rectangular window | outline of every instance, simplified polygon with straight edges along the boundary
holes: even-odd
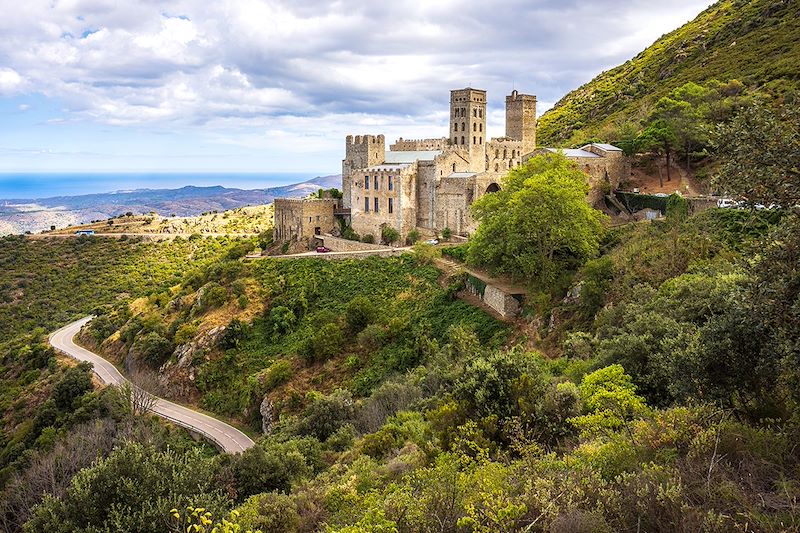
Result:
[[[374,212],[377,213],[379,212],[379,199],[380,198],[376,197],[374,199]]]
[[[393,190],[393,178],[392,176],[388,176],[388,190],[391,191]]]
[[[369,176],[365,176],[365,189],[369,190],[370,178]]]
[[[370,201],[369,197],[365,197],[365,207],[364,211],[367,212],[369,212],[370,208]]]
[[[374,178],[374,189],[377,190],[379,189],[379,178],[380,177],[376,176]]]
[[[393,213],[393,198],[389,198],[388,201],[388,213]]]

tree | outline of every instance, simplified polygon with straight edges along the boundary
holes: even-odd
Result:
[[[723,192],[743,199],[752,204],[759,203],[767,205],[775,203],[789,208],[800,203],[800,111],[795,107],[786,107],[774,111],[759,105],[753,105],[743,109],[730,123],[719,125],[714,132],[713,143],[721,163],[719,171],[714,177],[714,185]]]
[[[624,427],[629,430],[629,422],[647,413],[647,406],[642,398],[636,394],[636,388],[633,384],[630,376],[625,373],[622,366],[615,364],[596,371],[584,377],[580,386],[580,391],[587,414],[569,420],[583,431],[589,433],[594,433],[606,430],[616,430]]]
[[[482,197],[473,204],[473,214],[481,224],[469,244],[467,259],[468,264],[486,266],[495,271],[526,279],[544,288],[548,287],[561,272],[575,268],[597,254],[607,217],[590,206],[585,199],[590,189],[585,174],[562,154],[549,154],[533,158],[524,165],[513,169],[505,179],[501,190]]]
[[[671,124],[663,119],[659,119],[652,122],[644,131],[641,136],[641,145],[664,156],[666,161],[667,181],[671,181],[671,170],[670,172],[671,157],[674,147],[677,142],[677,136]],[[660,186],[663,187],[663,182],[660,170],[659,173]]]
[[[397,230],[389,226],[383,226],[381,233],[381,238],[384,244],[390,245],[398,240],[400,236]]]

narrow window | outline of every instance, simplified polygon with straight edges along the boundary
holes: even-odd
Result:
[[[466,126],[464,122],[462,122],[461,127],[461,131],[466,131]]]
[[[391,191],[393,190],[393,178],[392,176],[388,176],[388,190]]]
[[[477,130],[477,123],[473,123],[473,132],[476,132]]]
[[[478,115],[478,110],[476,109],[474,109],[473,111],[473,115],[476,119]]]
[[[496,172],[499,171],[499,165],[497,162],[495,165],[495,170]]]
[[[370,201],[369,197],[365,197],[365,207],[364,211],[367,213],[369,212],[370,206]]]
[[[516,157],[516,150],[512,150],[512,159]]]
[[[461,136],[461,144],[464,145],[465,143],[465,137],[463,136]]]
[[[453,163],[452,168],[452,172],[456,172],[456,163]]]
[[[496,149],[495,154],[495,159],[499,158],[499,149]]]
[[[365,176],[364,186],[368,191],[370,182],[370,178],[369,176]]]
[[[479,131],[482,132],[482,122],[479,126]]]
[[[482,136],[480,136],[479,139],[479,144],[483,145],[482,144]]]
[[[393,213],[393,198],[389,198],[388,201],[388,213]]]
[[[473,136],[473,139],[472,144],[477,144],[476,137],[477,136]]]
[[[379,180],[378,176],[375,176],[374,179],[374,189],[377,190],[379,189]]]
[[[503,153],[503,159],[507,159],[507,149],[504,148]]]
[[[380,198],[376,197],[374,199],[374,212],[377,213],[379,212],[379,199]]]

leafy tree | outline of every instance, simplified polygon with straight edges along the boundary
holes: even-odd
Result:
[[[665,157],[666,162],[667,182],[671,181],[671,157],[678,139],[675,131],[673,125],[663,119],[659,119],[650,123],[641,135],[640,141],[642,146],[648,149],[655,151]],[[659,170],[660,187],[663,186],[663,181]]]
[[[718,125],[714,133],[713,143],[721,163],[718,173],[714,176],[714,185],[724,193],[742,198],[751,204],[760,203],[768,205],[774,202],[787,208],[800,203],[800,113],[796,106],[786,106],[775,111],[759,105],[745,107],[730,123]]]
[[[92,389],[91,372],[92,364],[87,362],[82,362],[77,366],[66,371],[64,375],[56,385],[53,391],[52,396],[57,407],[63,410],[71,409],[75,399],[80,397]]]
[[[615,364],[596,371],[584,377],[580,386],[580,391],[587,414],[569,420],[584,432],[595,433],[606,430],[615,430],[625,427],[630,431],[628,424],[632,420],[642,416],[648,412],[647,406],[642,398],[636,394],[636,388],[633,384],[630,376],[626,374],[622,366]]]
[[[549,287],[560,273],[574,268],[597,254],[600,239],[604,231],[605,215],[589,206],[586,199],[589,188],[584,174],[562,154],[541,155],[511,171],[504,181],[500,191],[482,197],[473,204],[473,214],[481,224],[469,244],[467,259],[470,264],[487,266],[498,272],[524,278],[541,287]]]
[[[46,531],[60,532],[89,531],[130,531],[159,533],[165,530],[170,509],[201,504],[218,515],[228,506],[228,499],[214,486],[213,465],[197,448],[182,454],[171,449],[160,453],[149,446],[134,442],[127,442],[89,468],[80,471],[73,479],[65,495],[60,498],[48,497],[36,508],[32,517],[25,525],[25,531],[33,532]]]
[[[345,309],[345,317],[348,329],[351,334],[356,334],[362,330],[377,319],[378,311],[372,300],[365,296],[359,295],[352,299],[347,305]]]
[[[383,243],[390,245],[397,241],[400,237],[399,233],[396,229],[389,226],[384,226],[381,230],[381,238]]]
[[[134,346],[136,350],[150,366],[157,367],[161,365],[171,353],[173,348],[172,343],[157,332],[153,331],[136,338]]]
[[[329,395],[317,397],[305,410],[299,424],[299,433],[306,435],[310,435],[322,441],[334,434],[340,427],[353,420],[355,413],[355,406],[350,391],[338,389]]]

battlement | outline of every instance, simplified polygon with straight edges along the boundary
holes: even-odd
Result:
[[[352,146],[354,147],[359,145],[366,146],[372,144],[385,144],[385,138],[383,134],[377,135],[355,135],[357,136],[349,135],[346,138],[346,144],[348,148]]]
[[[450,143],[449,139],[445,138],[421,139],[407,139],[399,138],[394,144],[390,145],[390,151],[423,151],[444,150]]]

